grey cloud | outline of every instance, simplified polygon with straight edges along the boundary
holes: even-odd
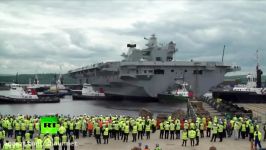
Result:
[[[179,60],[215,60],[220,62],[223,45],[226,44],[225,62],[231,64],[238,64],[243,68],[243,72],[247,72],[255,67],[255,53],[256,49],[261,49],[261,56],[265,58],[265,49],[266,33],[265,22],[266,14],[265,10],[266,2],[260,1],[234,1],[236,2],[226,1],[217,2],[211,1],[170,1],[166,2],[158,1],[133,2],[113,1],[88,2],[84,1],[28,1],[22,2],[13,1],[0,3],[0,60],[0,69],[4,69],[5,73],[14,73],[21,68],[26,71],[33,72],[33,68],[37,66],[44,72],[54,71],[58,69],[57,65],[65,64],[65,70],[93,63],[109,60],[121,60],[120,54],[126,50],[126,43],[131,42],[136,42],[139,47],[143,47],[145,42],[142,38],[154,33],[158,35],[160,42],[165,43],[171,41],[175,41],[179,50],[175,57]],[[261,58],[261,65],[265,71],[266,61]],[[12,65],[12,61],[25,66]],[[41,67],[43,62],[45,67]]]

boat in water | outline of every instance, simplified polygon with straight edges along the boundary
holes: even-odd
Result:
[[[45,93],[48,94],[54,94],[62,98],[63,97],[67,95],[72,95],[72,94],[71,90],[63,85],[63,78],[61,74],[60,73],[58,79],[55,84],[55,85],[50,86],[49,90]]]
[[[240,84],[241,85],[237,85],[231,90],[213,90],[212,93],[213,98],[219,98],[225,101],[230,101],[234,103],[266,103],[266,88],[261,87],[257,86],[256,81],[258,82],[256,77],[254,75],[250,74],[247,75],[247,80],[248,80],[246,85]]]
[[[60,102],[60,99],[55,97],[54,98],[42,97],[38,97],[37,93],[36,91],[32,89],[29,93],[25,91],[23,87],[18,84],[11,84],[9,90],[1,90],[0,93],[0,102],[1,104],[6,103],[10,104],[11,103],[55,103]]]
[[[135,44],[127,44],[128,52],[121,55],[124,59],[121,61],[114,61],[95,64],[72,70],[67,73],[74,78],[75,78],[78,84],[90,83],[95,91],[102,89],[107,97],[111,99],[126,99],[141,100],[158,99],[158,94],[162,93],[174,85],[177,78],[183,77],[185,82],[189,84],[193,93],[196,97],[201,95],[208,91],[212,87],[217,85],[224,80],[224,76],[227,72],[238,71],[241,67],[226,65],[222,62],[206,61],[178,61],[174,60],[174,55],[177,51],[176,44],[172,41],[165,45],[157,43],[157,37],[153,35],[149,38],[143,38],[147,41],[146,48],[142,49],[137,49]]]
[[[190,86],[186,83],[185,82],[181,84],[177,84],[172,90],[170,88],[167,92],[159,94],[158,93],[158,98],[159,102],[168,102],[166,103],[175,102],[187,102],[189,98],[193,98],[193,92],[189,90],[190,88]]]
[[[62,83],[62,77],[60,73],[58,80],[54,83],[56,84],[49,85],[51,84],[43,85],[45,84],[39,84],[39,81],[37,76],[36,74],[34,80],[33,84],[29,83],[29,85],[27,87],[28,91],[35,90],[37,93],[38,97],[56,97],[62,98],[63,97],[66,95],[71,95],[71,93],[70,89],[66,88]]]
[[[104,93],[102,92],[104,91],[99,90],[101,91],[95,91],[90,84],[84,84],[80,94],[77,93],[72,95],[72,99],[75,100],[95,100],[104,99],[106,98]]]
[[[247,79],[247,83],[245,84],[240,84],[235,86],[230,90],[213,90],[212,93],[213,98],[219,98],[225,101],[229,101],[233,103],[266,103],[266,88],[261,86],[263,85],[262,84],[261,77],[263,73],[261,69],[259,69],[259,65],[257,62],[256,71],[256,75],[250,74],[249,73],[246,77]]]

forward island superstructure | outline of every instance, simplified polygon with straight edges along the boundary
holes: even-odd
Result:
[[[176,44],[172,41],[165,45],[158,44],[156,36],[152,35],[149,39],[144,38],[148,41],[145,49],[137,49],[135,44],[127,44],[128,52],[122,54],[123,60],[119,61],[108,62],[95,64],[69,71],[68,73],[73,77],[81,84],[86,83],[90,83],[95,90],[104,92],[106,96],[112,96],[124,98],[157,98],[157,95],[166,91],[175,84],[175,81],[181,79],[190,85],[194,96],[199,96],[205,93],[212,87],[220,83],[224,80],[224,75],[229,72],[240,70],[240,67],[236,66],[225,65],[223,62],[201,61],[176,61],[172,58],[177,51]]]

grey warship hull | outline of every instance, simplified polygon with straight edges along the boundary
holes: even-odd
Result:
[[[175,45],[172,41],[167,45],[163,47],[156,46],[157,42],[155,36],[152,36],[149,40],[147,49],[139,50],[130,44],[128,54],[122,54],[126,58],[122,61],[100,63],[84,67],[69,71],[69,74],[76,79],[80,84],[89,83],[93,86],[94,90],[102,89],[106,95],[119,98],[127,98],[131,97],[137,99],[157,99],[159,93],[164,93],[170,87],[174,85],[176,81],[181,79],[189,84],[195,96],[199,96],[205,93],[212,87],[220,83],[224,80],[224,75],[228,72],[239,70],[241,68],[225,65],[221,62],[183,61],[173,61],[173,55],[176,51]]]

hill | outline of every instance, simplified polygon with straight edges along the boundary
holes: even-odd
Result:
[[[54,74],[51,73],[47,74],[37,74],[38,79],[40,84],[48,84],[55,83],[56,80],[58,80],[59,74]],[[17,78],[19,84],[28,84],[31,80],[31,83],[33,83],[35,76],[35,74],[19,74]],[[9,83],[14,83],[16,80],[16,75],[0,75],[0,82]],[[66,84],[72,84],[76,83],[74,79],[69,76],[68,74],[64,74],[63,77],[63,83]]]

